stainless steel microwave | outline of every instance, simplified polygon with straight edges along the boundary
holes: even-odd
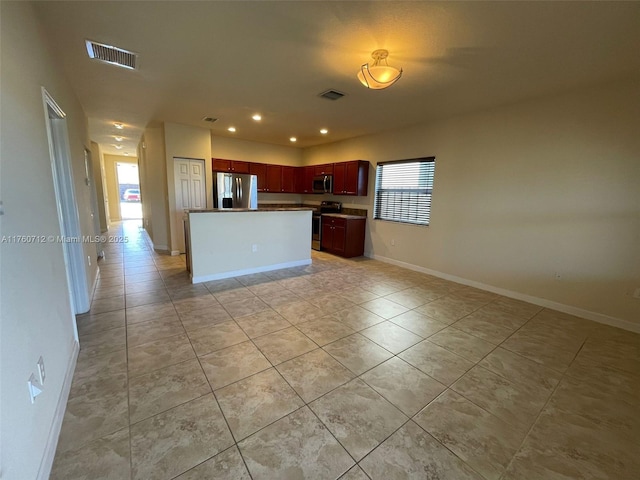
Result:
[[[312,187],[313,193],[332,193],[333,189],[333,175],[318,175],[313,178],[313,182]]]

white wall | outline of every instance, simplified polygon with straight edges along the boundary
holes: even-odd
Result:
[[[7,480],[36,478],[43,458],[51,460],[56,438],[48,445],[58,406],[64,408],[67,399],[62,395],[65,375],[74,362],[74,332],[72,310],[69,302],[62,247],[59,243],[21,244],[2,243],[0,247],[1,387],[0,400],[1,476]],[[41,86],[45,87],[67,115],[70,151],[82,233],[88,235],[94,234],[91,213],[90,189],[84,183],[84,148],[89,146],[86,116],[55,60],[32,5],[26,2],[0,2],[1,32],[0,110],[1,134],[0,150],[1,164],[0,190],[5,211],[0,221],[2,235],[60,235],[45,122]],[[44,391],[33,406],[29,400],[26,380],[36,368],[36,362],[41,354],[44,358],[47,374]],[[92,260],[92,266],[87,269],[87,277],[92,287],[96,271],[96,250],[94,244],[85,244],[85,252]],[[46,479],[50,466],[45,462],[40,473]]]
[[[534,100],[402,130],[368,136],[304,150],[304,164],[361,159],[375,162],[435,155],[436,164],[431,226],[422,227],[372,220],[374,177],[370,174],[369,217],[366,251],[371,254],[581,309],[628,322],[636,328],[640,327],[640,300],[631,297],[630,292],[640,286],[640,201],[640,89],[637,80],[619,82],[547,98]],[[556,271],[562,275],[560,281],[553,278]]]
[[[311,210],[302,211],[210,212],[189,214],[192,269],[191,273],[195,283],[262,271],[272,270],[275,265],[281,267],[310,264],[311,222]],[[256,244],[256,252],[252,251]]]

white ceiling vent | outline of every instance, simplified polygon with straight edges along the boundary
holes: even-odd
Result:
[[[123,49],[95,42],[89,40],[85,40],[87,51],[90,58],[108,63],[130,69],[136,69],[137,59],[137,54]]]

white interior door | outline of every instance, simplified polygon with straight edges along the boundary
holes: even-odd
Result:
[[[206,189],[204,165],[204,160],[200,160],[175,158],[174,167],[175,199],[176,198],[174,223],[178,231],[177,233],[178,245],[176,245],[176,249],[183,253],[185,252],[184,236],[184,210],[193,209],[202,209],[206,208]]]

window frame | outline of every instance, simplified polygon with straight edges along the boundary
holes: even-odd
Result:
[[[408,159],[379,162],[376,166],[376,174],[374,192],[374,204],[373,219],[378,220],[422,227],[430,227],[431,221],[432,199],[435,180],[435,156]],[[381,188],[385,166],[393,165],[408,164],[406,163],[432,164],[431,168],[431,172],[427,173],[425,179],[427,183],[426,187],[408,188]],[[382,212],[384,199],[379,196],[385,192],[389,195],[395,193],[401,194],[416,193],[418,196],[425,195],[429,198],[422,200],[417,197],[414,201],[407,203],[415,208],[420,208],[421,201],[426,201],[426,212],[421,212],[415,217],[426,216],[426,222],[414,221],[404,218],[402,213],[395,209],[392,216],[384,217]]]

